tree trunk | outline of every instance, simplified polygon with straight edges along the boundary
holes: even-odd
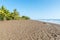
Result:
[[[4,21],[6,21],[6,17],[4,17]]]

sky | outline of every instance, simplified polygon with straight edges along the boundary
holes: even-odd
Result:
[[[60,19],[60,0],[0,0],[0,6],[4,5],[4,6],[12,12],[14,10],[12,9],[17,9],[18,13],[19,11],[21,16],[24,15],[30,17],[32,19],[38,20],[41,19]]]

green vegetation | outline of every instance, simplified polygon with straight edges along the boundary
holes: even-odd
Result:
[[[22,20],[20,19],[26,20],[31,19],[29,17],[25,16],[20,16],[18,11],[15,9],[14,8],[13,12],[11,12],[3,6],[1,6],[0,9],[0,20]]]

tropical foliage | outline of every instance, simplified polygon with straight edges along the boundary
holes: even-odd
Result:
[[[29,17],[25,16],[20,16],[18,11],[15,9],[14,8],[13,12],[11,12],[3,6],[1,6],[0,9],[0,20],[19,20],[23,19],[26,20],[31,19]]]

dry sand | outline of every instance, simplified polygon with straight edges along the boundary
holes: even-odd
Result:
[[[28,20],[13,20],[11,21],[0,21],[0,40],[60,40],[60,25],[49,23],[42,22],[38,21]]]

